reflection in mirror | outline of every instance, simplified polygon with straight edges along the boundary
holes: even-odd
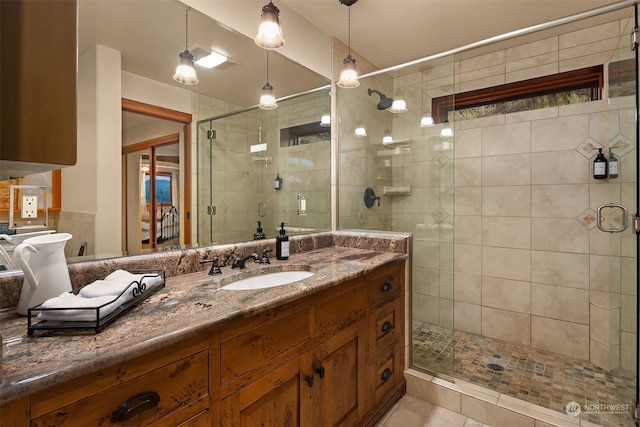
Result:
[[[198,244],[203,245],[228,243],[251,240],[259,220],[267,238],[274,238],[281,222],[285,222],[288,235],[306,234],[330,229],[330,137],[328,128],[319,125],[322,116],[328,113],[330,106],[330,90],[326,87],[280,101],[276,110],[261,110],[256,108],[200,121],[197,133],[198,155]],[[281,133],[291,129],[315,129],[301,133],[294,138],[295,144],[281,144]],[[299,200],[304,200],[304,210],[299,209]]]
[[[189,41],[205,49],[215,49],[228,54],[231,59],[226,65],[210,70],[198,69],[199,85],[186,87],[171,79],[179,53],[184,49],[184,4],[177,0],[151,2],[96,0],[78,2],[78,112],[78,164],[62,170],[62,202],[49,216],[53,229],[74,235],[64,249],[69,262],[133,254],[176,246],[174,235],[162,237],[162,225],[149,221],[149,244],[143,236],[145,205],[150,218],[155,209],[141,200],[143,156],[142,151],[151,156],[148,147],[123,155],[122,147],[177,132],[184,140],[185,131],[181,124],[164,120],[157,121],[162,133],[141,136],[130,130],[127,113],[122,113],[122,98],[190,115],[194,124],[203,119],[241,110],[258,102],[257,94],[264,83],[264,51],[255,45],[253,40],[193,9],[189,16]],[[221,140],[213,143],[214,158],[196,159],[196,151],[203,149],[200,136],[193,132],[181,143],[180,156],[189,156],[179,162],[182,171],[191,159],[194,174],[181,171],[177,194],[172,194],[171,203],[154,201],[161,217],[170,210],[177,211],[181,247],[223,242],[238,242],[252,239],[258,215],[258,202],[251,201],[251,209],[238,208],[252,194],[262,202],[260,213],[266,218],[264,226],[267,237],[273,237],[277,221],[291,222],[291,228],[329,229],[329,216],[312,209],[315,203],[329,211],[329,195],[328,174],[328,153],[322,167],[303,177],[299,169],[308,163],[307,154],[317,149],[292,147],[276,151],[279,129],[320,120],[321,115],[329,114],[329,96],[326,90],[321,112],[308,114],[286,107],[297,102],[284,99],[279,109],[269,114],[257,112],[243,115],[248,118],[246,141],[256,141],[260,135],[271,143],[265,152],[241,153],[225,137],[224,150],[220,150]],[[270,58],[270,77],[280,96],[288,97],[328,84],[328,80],[274,51]],[[204,236],[200,231],[203,218],[215,224],[210,230],[219,230],[220,219],[244,211],[238,217],[238,224],[222,232],[223,236]],[[223,187],[221,192],[211,194],[212,185],[196,191],[196,166],[205,161],[212,163],[210,183]],[[302,190],[310,192],[307,218],[298,217],[292,204]],[[277,198],[272,195],[274,179],[280,171],[284,185]],[[218,215],[207,215],[206,206],[218,207]],[[254,156],[273,158],[272,163],[253,161]],[[182,189],[192,179],[193,192]],[[197,171],[198,180],[210,171]],[[174,130],[167,129],[168,123],[178,127]],[[197,200],[203,193],[206,200]],[[118,128],[122,116],[122,129]]]
[[[124,254],[139,254],[158,249],[167,250],[181,246],[180,233],[180,218],[182,194],[185,190],[184,178],[185,161],[182,148],[184,135],[182,124],[123,111],[123,176],[124,246]]]

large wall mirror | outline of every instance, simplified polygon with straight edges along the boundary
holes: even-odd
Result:
[[[330,81],[276,52],[269,54],[269,80],[280,100],[278,109],[269,111],[254,109],[266,77],[266,53],[249,38],[216,21],[176,0],[156,1],[78,0],[78,52],[80,64],[84,53],[103,45],[120,58],[121,87],[112,87],[123,99],[192,116],[189,125],[142,111],[129,111],[119,103],[114,111],[95,110],[99,121],[101,113],[121,117],[121,138],[109,136],[108,148],[115,155],[107,160],[110,177],[81,175],[89,195],[99,200],[94,211],[64,202],[70,188],[65,183],[65,174],[84,168],[91,175],[91,166],[79,164],[62,171],[62,207],[51,211],[51,228],[70,233],[75,237],[67,245],[66,252],[69,262],[141,253],[174,248],[251,240],[258,220],[262,221],[268,238],[274,237],[276,223],[286,222],[292,225],[292,234],[329,229],[329,142],[280,148],[280,129],[321,121],[320,117],[329,113],[329,90],[314,90],[326,86]],[[188,21],[187,42],[189,48],[221,52],[230,58],[224,65],[211,69],[197,67],[199,83],[193,86],[181,85],[172,79],[180,52],[185,49],[185,17]],[[83,86],[78,86],[79,123],[85,119],[86,107],[83,103]],[[91,77],[82,75],[83,67],[79,67],[79,83],[95,78],[101,72],[99,59]],[[298,196],[309,197],[305,213],[298,215]],[[100,199],[117,194],[119,203],[100,204]],[[275,192],[274,181],[279,174],[284,183],[282,191]],[[210,124],[217,132],[217,139],[208,139],[205,133]],[[78,150],[83,152],[85,143],[83,133],[79,129]],[[101,244],[111,239],[110,245]]]

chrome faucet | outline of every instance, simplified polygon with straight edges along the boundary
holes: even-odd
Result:
[[[260,259],[260,257],[255,253],[251,253],[251,254],[243,258],[238,254],[232,265],[232,269],[244,269],[245,267],[245,263],[249,258],[253,258],[257,263]]]

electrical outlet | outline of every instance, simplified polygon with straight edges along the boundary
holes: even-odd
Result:
[[[22,218],[37,218],[37,196],[31,196],[23,195],[22,198]]]

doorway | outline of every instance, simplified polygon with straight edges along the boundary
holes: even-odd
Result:
[[[128,254],[135,254],[164,249],[173,249],[191,244],[191,182],[190,178],[191,164],[190,130],[191,114],[185,113],[122,98],[123,122],[132,122],[127,127],[123,126],[123,145],[122,149],[123,169],[123,253]]]

